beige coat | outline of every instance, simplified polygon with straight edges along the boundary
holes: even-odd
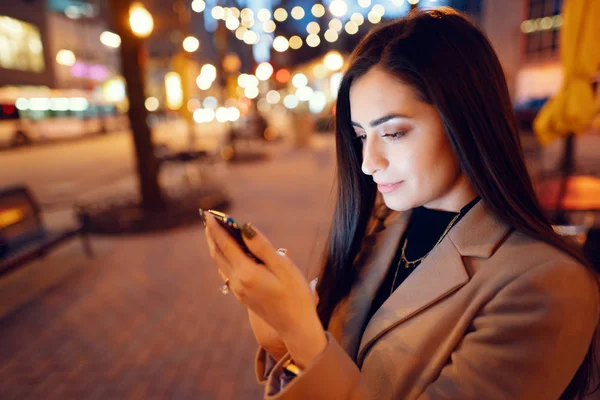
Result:
[[[349,296],[334,312],[328,333],[328,345],[319,358],[281,390],[279,382],[285,357],[273,368],[266,383],[266,398],[286,400],[349,399],[355,400],[420,399],[491,400],[495,399],[528,400],[558,398],[584,359],[599,315],[599,294],[593,275],[578,263],[553,247],[512,230],[495,218],[480,200],[462,219],[430,254],[387,300],[364,328],[371,303],[386,273],[408,221],[409,213],[391,212],[366,239],[362,255],[365,265]],[[264,374],[264,352],[260,350],[257,359],[257,377]]]

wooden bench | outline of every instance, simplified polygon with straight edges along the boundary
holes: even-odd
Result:
[[[93,254],[87,230],[83,221],[77,227],[56,231],[50,231],[44,226],[41,216],[39,205],[28,189],[22,186],[18,186],[0,190],[0,276],[4,275],[29,262],[44,256],[55,247],[76,236],[80,237],[84,251],[88,258],[92,258]]]

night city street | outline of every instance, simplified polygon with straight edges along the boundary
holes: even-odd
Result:
[[[198,399],[203,400],[421,399],[600,400],[600,365],[592,362],[593,351],[600,363],[600,316],[600,125],[600,1],[591,0],[0,0],[0,400]],[[220,222],[202,209],[225,212]]]

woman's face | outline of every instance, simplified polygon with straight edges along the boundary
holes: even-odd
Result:
[[[440,118],[435,108],[419,99],[415,90],[376,65],[352,83],[350,90],[351,118],[357,139],[363,142],[363,152],[362,171],[376,182],[386,204],[390,209],[402,211],[419,206],[450,211],[458,211],[476,196],[459,166],[459,162],[446,135]]]

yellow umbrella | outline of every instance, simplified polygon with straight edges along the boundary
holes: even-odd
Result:
[[[564,76],[562,87],[553,98],[548,101],[540,111],[534,122],[534,130],[541,144],[546,145],[550,144],[555,138],[564,136],[569,133],[580,133],[590,126],[594,117],[599,111],[591,83],[593,78],[600,70],[600,0],[566,0],[563,9],[563,25],[561,29],[561,43],[560,53]]]

